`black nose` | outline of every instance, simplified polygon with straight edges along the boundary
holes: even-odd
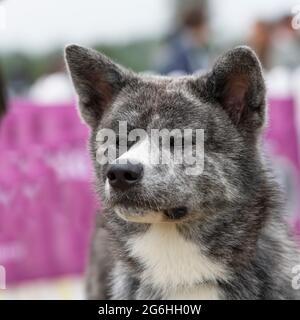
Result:
[[[124,164],[113,164],[109,167],[106,175],[108,179],[111,186],[115,188],[118,188],[124,190],[128,189],[131,186],[135,184],[142,178],[143,172],[143,165],[139,163],[135,164],[133,164],[129,162],[130,163]]]

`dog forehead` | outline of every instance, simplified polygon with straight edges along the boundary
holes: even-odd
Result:
[[[176,78],[154,77],[144,80],[142,80],[134,86],[128,86],[118,95],[102,120],[100,127],[105,127],[117,129],[120,121],[126,121],[129,129],[138,128],[147,130],[153,128],[159,129],[164,128],[168,129],[199,128],[204,129],[211,112],[211,108],[189,88],[187,78],[180,79]]]
[[[167,105],[171,103],[175,105],[183,99],[182,94],[188,91],[188,78],[180,78],[157,76],[141,76],[140,81],[134,83],[134,85],[130,85],[126,86],[122,92],[118,96],[116,100],[119,104],[130,101],[130,105],[144,106],[142,107],[147,108],[162,108]]]
[[[166,85],[160,84],[155,84],[151,83],[146,83],[142,85],[131,93],[126,96],[128,102],[129,102],[130,106],[134,105],[138,107],[143,106],[141,107],[151,109],[154,111],[159,110],[171,104],[175,106],[174,102],[180,97],[180,92],[178,91],[168,89]]]
[[[184,118],[184,113],[196,109],[200,113],[201,101],[184,87],[164,86],[159,86],[148,83],[150,84],[145,84],[135,90],[131,90],[120,94],[115,101],[113,110],[116,115],[123,115],[147,117],[148,116],[155,117],[159,116],[164,118],[173,116],[173,112],[180,112]]]

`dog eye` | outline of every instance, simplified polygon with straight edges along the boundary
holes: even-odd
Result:
[[[173,149],[176,147],[180,147],[184,148],[186,142],[183,136],[181,139],[179,139],[173,136],[170,136],[170,148]]]
[[[116,148],[119,148],[120,144],[120,140],[119,136],[116,136]]]
[[[118,150],[121,146],[125,146],[126,145],[125,142],[126,141],[125,138],[121,137],[118,135],[116,137],[116,147]]]
[[[129,148],[140,141],[140,139],[141,139],[138,135],[134,141],[127,141],[127,144],[128,148]]]
[[[196,145],[197,142],[196,137],[194,134],[192,137],[192,145]]]
[[[175,140],[174,136],[170,136],[170,148],[173,149],[175,145]]]
[[[136,143],[140,140],[139,136],[138,138],[137,136],[135,141],[130,141],[129,142],[128,137],[120,137],[118,134],[116,137],[116,148],[119,149],[121,145],[127,145],[127,150],[132,147],[135,143]]]

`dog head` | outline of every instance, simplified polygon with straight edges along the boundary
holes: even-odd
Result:
[[[247,202],[254,195],[256,183],[259,183],[260,157],[257,151],[259,136],[265,120],[265,89],[261,66],[254,52],[246,47],[238,47],[226,53],[217,60],[211,71],[203,75],[197,75],[174,78],[136,74],[118,65],[99,52],[74,45],[66,47],[66,60],[73,83],[78,95],[81,116],[91,129],[90,147],[95,169],[97,186],[103,202],[125,220],[148,223],[163,222],[177,222],[209,217],[217,213],[221,209]],[[162,161],[163,155],[167,155],[168,161]],[[183,156],[185,148],[187,157]]]

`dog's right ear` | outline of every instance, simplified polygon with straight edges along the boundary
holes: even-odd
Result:
[[[228,51],[217,60],[212,70],[208,75],[206,85],[209,95],[215,99],[227,114],[233,123],[244,131],[251,132],[255,132],[263,126],[265,118],[265,97],[266,95],[265,84],[261,65],[257,56],[251,48],[244,46],[240,46]]]
[[[104,55],[94,50],[75,45],[68,45],[65,50],[65,58],[74,86],[79,98],[79,106],[82,117],[89,126],[93,127],[97,126],[102,116],[104,110],[109,107],[116,96],[129,80],[131,73],[114,63]]]

